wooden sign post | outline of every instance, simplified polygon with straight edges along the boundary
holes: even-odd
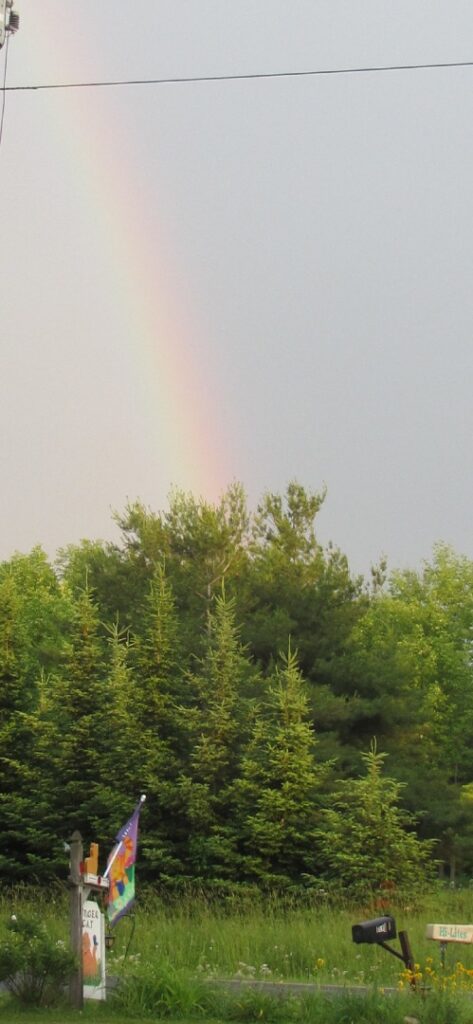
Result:
[[[82,910],[83,898],[82,875],[83,848],[81,834],[76,830],[71,837],[70,846],[70,874],[69,878],[70,892],[70,939],[72,951],[76,958],[76,967],[70,981],[70,997],[72,1005],[78,1009],[83,1009],[83,982],[82,959]]]
[[[82,1009],[84,1001],[83,940],[84,905],[91,891],[107,891],[109,887],[109,879],[100,877],[97,873],[98,861],[98,844],[92,844],[90,856],[83,861],[83,846],[81,834],[76,830],[73,834],[70,841],[70,874],[68,879],[70,890],[70,936],[71,948],[76,958],[76,967],[70,980],[70,999],[73,1006],[78,1009]],[[103,987],[103,998],[106,991]],[[105,955],[103,950],[103,965]]]

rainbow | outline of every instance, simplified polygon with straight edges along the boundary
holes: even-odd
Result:
[[[119,145],[110,128],[106,89],[100,93],[100,103],[94,102],[97,94],[90,90],[38,94],[55,100],[44,104],[49,116],[44,130],[50,132],[66,159],[88,218],[94,218],[98,242],[110,273],[111,290],[120,308],[120,319],[128,334],[132,358],[140,364],[139,376],[150,432],[154,442],[161,483],[166,476],[168,490],[174,486],[215,501],[228,482],[222,432],[223,414],[218,405],[218,390],[210,367],[201,354],[202,342],[198,324],[192,323],[179,298],[179,279],[173,266],[171,238],[162,224],[150,228],[148,210],[153,207],[152,195],[142,195],[135,184],[140,178],[138,162],[134,163],[133,146]],[[21,29],[13,44],[22,47],[33,73],[41,52],[42,78],[44,82],[44,54],[51,56],[50,67],[58,66],[51,53],[60,43],[63,68],[68,68],[67,54],[86,44],[85,35],[74,34],[77,16],[68,11],[68,24],[49,32],[43,3],[28,11],[21,9]],[[88,49],[82,55],[84,68],[89,67],[91,38],[87,38]],[[159,174],[157,170],[155,187],[159,189]]]

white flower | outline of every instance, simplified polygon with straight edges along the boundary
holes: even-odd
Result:
[[[272,974],[272,971],[269,966],[265,963],[263,963],[260,967],[259,972],[260,970],[260,974],[265,975],[267,976]]]

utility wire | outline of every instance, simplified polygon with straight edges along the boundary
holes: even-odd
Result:
[[[8,59],[9,35],[7,35],[6,40],[5,48],[4,69],[2,91],[2,101],[0,119],[0,147],[2,142],[5,111],[6,99],[6,92],[7,90],[6,85],[7,75]]]
[[[310,77],[319,76],[365,74],[374,73],[454,68],[472,68],[473,61],[466,61],[425,63],[337,68],[300,71],[236,74],[139,79],[72,82],[45,84],[21,85],[4,87],[3,92],[62,90],[109,87],[140,86],[154,86],[180,84],[204,83]]]

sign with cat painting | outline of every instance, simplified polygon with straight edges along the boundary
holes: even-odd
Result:
[[[82,936],[82,952],[83,986],[84,998],[100,1000],[105,1000],[106,996],[105,949],[105,935],[104,916],[95,902],[91,900],[86,900],[83,905]]]

